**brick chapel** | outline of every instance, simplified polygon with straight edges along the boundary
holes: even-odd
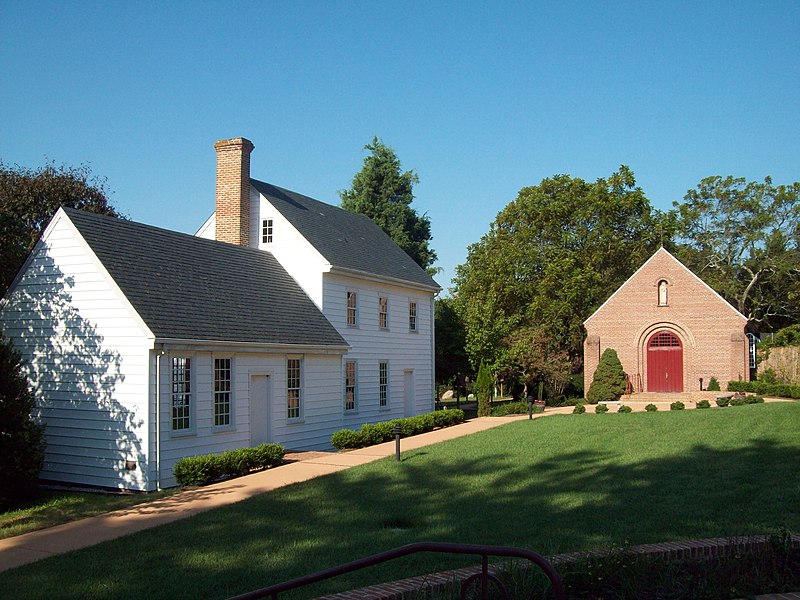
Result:
[[[724,389],[727,381],[749,379],[748,342],[745,333],[746,318],[671,254],[662,247],[649,259],[602,305],[584,323],[587,333],[584,345],[584,381],[587,392],[601,355],[606,348],[614,348],[633,386],[633,392],[694,392],[706,387],[711,377],[715,377]]]

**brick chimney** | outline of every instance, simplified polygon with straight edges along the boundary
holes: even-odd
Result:
[[[252,142],[242,137],[217,141],[214,146],[217,153],[216,194],[216,240],[244,246],[249,246],[250,216],[250,154],[254,148]]]

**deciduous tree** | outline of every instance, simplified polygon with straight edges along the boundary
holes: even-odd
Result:
[[[774,185],[768,176],[763,182],[749,182],[743,178],[713,176],[703,179],[696,188],[687,192],[683,203],[674,202],[680,228],[677,255],[684,263],[748,318],[754,328],[764,331],[773,331],[790,324],[800,322],[800,181],[789,185]]]
[[[410,206],[414,198],[413,187],[419,180],[417,175],[412,171],[401,171],[401,164],[393,149],[374,136],[371,144],[364,146],[371,154],[364,159],[363,168],[354,176],[351,188],[340,192],[341,204],[342,208],[368,216],[379,226],[418,264],[425,269],[429,269],[436,259],[436,252],[430,248],[431,234],[430,219],[425,215],[420,215]]]
[[[65,206],[113,216],[120,216],[109,202],[105,181],[92,176],[89,166],[69,167],[49,164],[37,170],[17,166],[11,167],[0,162],[0,265],[0,296],[5,292],[47,224],[60,206]]]
[[[458,374],[467,375],[471,372],[465,349],[464,327],[456,311],[451,298],[440,298],[435,300],[435,350],[436,356],[435,367],[437,383],[451,385]]]

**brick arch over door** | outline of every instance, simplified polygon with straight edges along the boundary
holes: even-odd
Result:
[[[679,337],[673,332],[666,330],[659,330],[651,335],[647,343],[647,392],[683,392],[683,346]]]

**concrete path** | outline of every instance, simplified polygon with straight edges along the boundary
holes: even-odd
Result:
[[[376,446],[345,452],[309,453],[309,459],[290,463],[249,475],[186,491],[158,500],[10,538],[0,540],[0,572],[55,555],[90,546],[249,498],[282,487],[395,455],[395,442],[388,442]],[[476,418],[462,424],[402,439],[401,450],[405,451],[493,428],[528,416]],[[572,407],[548,409],[535,417],[572,412]]]

